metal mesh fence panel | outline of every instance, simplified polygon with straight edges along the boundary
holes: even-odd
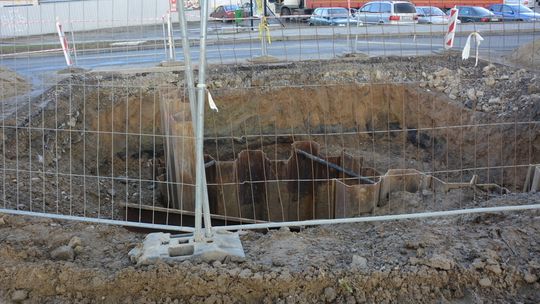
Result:
[[[263,10],[255,3],[209,2],[210,12],[205,58],[208,62],[203,100],[216,102],[217,110],[204,106],[204,166],[211,217],[218,230],[385,219],[538,208],[540,141],[540,85],[537,78],[537,21],[512,19],[500,14],[479,21],[460,17],[451,51],[444,48],[451,19],[445,16],[427,16],[419,10],[404,15],[376,13],[368,14],[363,3],[353,3],[354,12],[349,13],[348,7],[293,9],[284,2],[270,4]],[[189,97],[200,80],[186,81],[186,67],[200,72],[199,3],[186,3],[186,38],[170,1],[134,1],[93,0],[28,3],[2,2],[0,59],[2,94],[1,212],[193,232],[196,215],[196,113]],[[461,59],[469,38],[471,59]],[[417,4],[417,9],[426,5],[445,6],[435,2]],[[192,47],[183,49],[182,37]],[[193,64],[185,66],[189,54]]]

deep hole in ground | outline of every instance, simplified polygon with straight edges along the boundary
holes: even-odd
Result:
[[[496,184],[515,192],[522,188],[528,164],[540,162],[537,90],[536,78],[530,73],[505,67],[484,64],[477,68],[459,65],[453,57],[427,59],[347,61],[336,61],[329,65],[313,62],[271,67],[225,67],[212,71],[209,87],[220,109],[217,113],[206,111],[205,152],[207,156],[207,173],[212,211],[223,219],[280,220],[326,218],[338,216],[336,180],[347,186],[363,184],[358,177],[330,165],[376,180],[390,169],[415,169],[446,182],[468,182],[477,174],[479,183]],[[5,161],[4,191],[8,207],[45,212],[58,212],[79,215],[125,218],[126,204],[177,208],[193,212],[194,157],[192,129],[188,104],[177,73],[149,73],[132,77],[114,74],[93,74],[73,75],[36,99],[42,107],[31,104],[5,120],[3,154]],[[342,215],[355,216],[385,205],[377,203],[373,208],[359,208]],[[181,223],[185,220],[181,215],[167,213],[162,220],[173,222],[176,216]],[[326,164],[298,154],[298,149],[327,162]],[[132,219],[141,219],[146,211],[137,210]],[[416,211],[431,210],[436,206],[427,204]],[[481,196],[474,194],[468,202],[472,204]],[[493,102],[494,95],[507,101]],[[498,79],[510,74],[506,83]],[[156,222],[155,213],[150,211],[151,220]],[[499,95],[499,86],[507,91]],[[499,85],[491,88],[492,79]]]

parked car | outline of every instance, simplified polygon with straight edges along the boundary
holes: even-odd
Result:
[[[329,25],[344,26],[348,23],[358,26],[362,25],[362,21],[360,21],[350,16],[348,9],[344,8],[332,7],[322,7],[314,10],[311,16],[308,21],[308,25],[312,26],[315,25]]]
[[[441,9],[431,6],[416,6],[416,10],[418,18],[418,23],[431,24],[446,24],[450,21],[450,17],[444,13]],[[460,23],[460,20],[457,21]]]
[[[245,11],[242,7],[240,7],[237,5],[219,5],[211,14],[210,12],[210,17],[218,19],[220,19],[224,22],[230,21],[234,21],[235,19],[235,11],[239,9],[243,10],[243,17],[245,17],[249,16],[249,13]]]
[[[487,9],[482,7],[464,6],[457,6],[458,12],[458,19],[464,22],[492,22],[503,21],[500,17],[495,16],[492,12]]]
[[[489,8],[496,16],[501,17],[503,21],[527,21],[531,22],[540,21],[540,14],[536,13],[532,10],[525,6],[521,5],[511,5],[495,4]]]
[[[374,2],[369,2],[360,8],[356,15],[358,19],[365,23],[392,24],[396,24],[417,23],[417,16],[415,6],[411,3],[407,1],[372,1]]]

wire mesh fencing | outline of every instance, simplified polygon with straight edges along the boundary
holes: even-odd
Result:
[[[421,24],[417,12],[407,22],[395,24],[362,19],[360,11],[337,16],[317,19],[317,11],[287,14],[268,4],[266,17],[250,17],[252,6],[212,2],[204,57],[210,63],[203,81],[187,79],[186,69],[199,69],[201,28],[197,3],[191,3],[187,12],[187,27],[181,28],[178,12],[171,12],[169,1],[118,2],[114,1],[44,2],[38,5],[1,7],[2,18],[0,65],[2,69],[2,155],[1,212],[23,214],[192,232],[196,217],[197,159],[196,109],[190,99],[196,84],[205,84],[203,100],[216,102],[217,111],[204,106],[204,168],[209,210],[216,230],[299,225],[538,208],[540,115],[535,53],[536,21],[462,22],[457,26],[454,51],[443,50],[448,24]],[[478,63],[460,58],[469,34],[479,32]],[[232,6],[234,14],[218,15],[224,6]],[[470,53],[474,58],[477,45],[473,39]]]

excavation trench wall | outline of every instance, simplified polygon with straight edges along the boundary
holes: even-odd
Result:
[[[220,112],[205,111],[205,154],[209,165],[207,170],[214,209],[240,216],[257,213],[253,206],[241,212],[242,201],[252,206],[270,200],[252,185],[272,181],[277,183],[301,177],[308,180],[317,177],[330,185],[337,177],[350,186],[359,180],[324,169],[316,175],[304,173],[315,172],[312,160],[306,163],[307,172],[282,171],[279,165],[295,159],[294,142],[316,142],[318,147],[317,156],[342,167],[346,162],[343,154],[362,164],[360,168],[382,175],[390,169],[417,169],[449,182],[468,182],[476,173],[479,183],[495,183],[515,191],[521,190],[528,164],[540,162],[540,99],[534,74],[481,63],[479,67],[465,67],[459,58],[428,58],[407,59],[377,58],[365,60],[310,62],[273,66],[226,66],[210,69],[208,84]],[[6,183],[16,183],[17,187],[2,188],[7,200],[36,211],[113,216],[118,202],[149,204],[193,210],[194,162],[192,122],[181,73],[143,73],[132,76],[98,73],[73,75],[20,108],[3,121],[2,144]],[[311,197],[316,190],[310,190],[309,200],[325,202],[325,212],[311,206],[305,217],[330,217],[337,212],[328,201],[328,193],[323,191],[318,197]],[[283,185],[277,193],[299,198],[299,187]],[[472,105],[467,100],[471,86],[483,92]],[[503,104],[486,103],[493,93],[510,101]],[[242,155],[253,155],[254,151],[265,161],[257,163]],[[492,79],[504,73],[510,75],[507,81]],[[291,218],[298,218],[302,212],[297,207]],[[274,218],[268,210],[265,215],[251,217]],[[238,190],[220,190],[221,184]],[[181,185],[173,190],[162,185]],[[234,206],[226,206],[221,202],[230,201]],[[496,87],[486,87],[494,80]]]

